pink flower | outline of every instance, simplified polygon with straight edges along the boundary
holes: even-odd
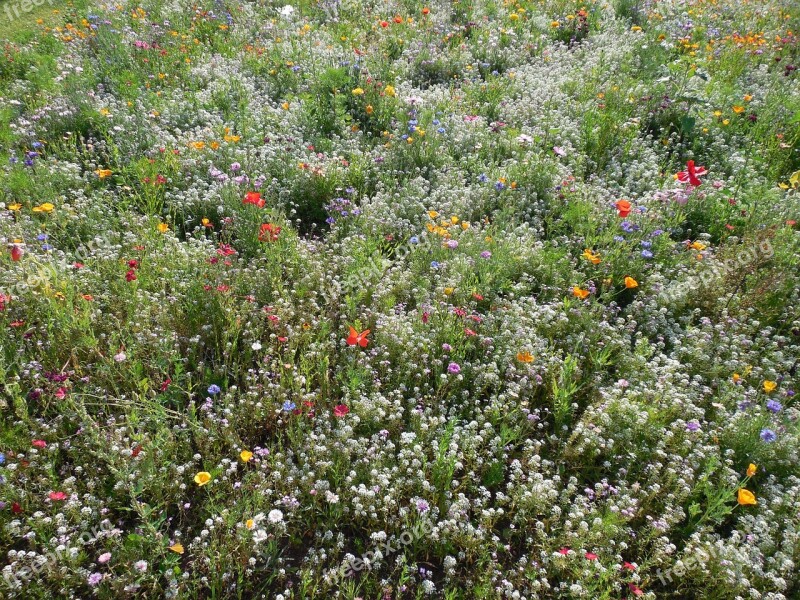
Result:
[[[101,564],[104,564],[110,561],[112,554],[109,552],[107,552],[102,554],[98,557],[97,562]]]
[[[334,408],[333,412],[334,416],[339,417],[343,417],[347,415],[350,411],[349,407],[343,404],[339,404]]]
[[[565,556],[569,554],[570,550],[570,549],[566,547],[562,547],[559,551],[559,553]]]
[[[586,552],[585,554],[585,558],[592,561],[597,560],[598,556],[595,554],[590,552]]]
[[[36,439],[38,440],[33,440],[32,445],[37,448],[42,449],[46,447],[47,445],[46,441]]]
[[[55,396],[58,400],[62,400],[66,397],[67,393],[66,394],[66,389],[62,387],[60,387],[55,394]]]
[[[49,494],[49,498],[54,501],[61,501],[66,500],[67,496],[66,492],[61,491],[57,491],[59,492],[50,492]]]

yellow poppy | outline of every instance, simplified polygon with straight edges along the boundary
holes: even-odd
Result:
[[[98,169],[93,172],[100,178],[98,179],[103,179],[112,175],[112,171],[109,169]]]
[[[195,475],[194,480],[199,486],[203,486],[210,482],[212,478],[211,474],[207,472],[200,472]]]
[[[396,93],[394,87],[390,85],[387,85],[384,91],[385,95],[392,97],[394,97]]]
[[[252,459],[253,455],[254,454],[250,451],[246,450],[242,450],[240,454],[240,458],[243,462],[247,463],[248,462]]]
[[[181,555],[184,553],[184,548],[181,543],[177,543],[169,547],[169,550]]]
[[[733,112],[737,114],[741,114],[746,109],[742,106],[740,105],[736,105],[732,107]]]
[[[638,287],[638,282],[633,278],[629,276],[626,276],[624,280],[624,281],[626,288],[634,288]]]
[[[572,291],[574,296],[580,299],[584,299],[589,296],[590,292],[581,288],[577,286],[574,286]]]
[[[363,89],[359,87],[356,88],[352,90],[352,94],[356,96],[360,96],[364,94],[365,93]]]
[[[519,351],[516,356],[517,360],[524,363],[528,363],[533,362],[535,358],[530,352],[526,351]]]
[[[52,203],[46,202],[38,206],[32,208],[32,212],[44,212],[48,213],[53,211],[55,207]]]
[[[766,393],[770,393],[774,391],[777,387],[777,383],[774,381],[767,380],[763,382],[763,388]]]
[[[8,210],[13,211],[19,211],[22,207],[23,206],[19,203],[14,203],[7,206]]]
[[[169,225],[166,223],[159,223],[157,227],[158,231],[161,233],[165,233],[169,231]]]
[[[756,505],[757,501],[754,494],[750,491],[741,487],[738,491],[737,501],[741,505]]]
[[[753,477],[756,473],[757,469],[757,465],[750,463],[745,474],[749,477]]]

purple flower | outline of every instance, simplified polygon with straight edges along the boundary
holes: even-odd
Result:
[[[456,249],[459,245],[457,240],[453,240],[451,239],[446,242],[447,247],[450,249]]]
[[[769,443],[774,442],[777,438],[775,432],[767,428],[763,428],[760,433],[760,438],[764,441]]]
[[[424,513],[428,511],[430,507],[428,503],[424,500],[421,499],[416,502],[416,507],[419,513]]]
[[[103,576],[100,572],[96,572],[91,574],[88,578],[88,584],[93,587],[97,585],[102,581],[103,577]]]
[[[695,421],[691,421],[686,424],[686,429],[689,431],[694,432],[699,430],[700,429],[700,425],[699,423]]]
[[[460,365],[458,363],[452,362],[448,365],[448,372],[452,374],[456,374],[460,373],[461,369]]]
[[[778,400],[769,399],[766,404],[767,409],[774,413],[779,413],[782,409],[782,405]]]
[[[650,251],[645,249],[641,251],[641,256],[646,259],[650,259],[653,258],[653,253]]]
[[[486,250],[485,250],[480,253],[480,257],[484,259],[488,259],[491,258],[492,255],[490,251]]]

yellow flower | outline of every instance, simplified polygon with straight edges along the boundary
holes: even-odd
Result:
[[[248,530],[252,530],[255,526],[255,521],[252,519],[248,519],[245,523],[245,525]]]
[[[750,102],[754,96],[747,94],[743,96],[743,100],[746,102]]]
[[[694,241],[690,246],[690,248],[700,251],[704,250],[707,246],[701,242],[697,241]]]
[[[519,351],[516,356],[517,360],[524,363],[528,363],[533,362],[535,358],[530,352],[526,351]]]
[[[434,210],[430,210],[427,214],[428,214],[429,218],[434,219],[438,218],[439,214],[438,212]]]
[[[211,474],[207,472],[200,472],[195,475],[194,480],[199,486],[203,486],[210,482],[212,478]]]
[[[629,276],[626,276],[624,280],[624,281],[626,288],[634,288],[638,287],[638,282],[633,278]]]
[[[451,295],[454,291],[455,288],[453,287],[445,287],[444,290],[445,295]]]
[[[365,108],[366,113],[369,115],[373,114],[374,110],[373,106],[371,105],[367,105]]]
[[[363,89],[359,87],[356,88],[352,90],[352,94],[356,96],[360,96],[364,94],[365,93]]]
[[[248,462],[252,459],[253,455],[254,454],[250,451],[246,450],[242,450],[240,454],[240,458],[243,462],[247,463]]]
[[[726,126],[730,124],[730,120],[728,119],[724,119],[722,122],[723,125]]]
[[[736,383],[740,382],[741,381],[741,377],[739,373],[734,373],[732,377],[733,382]]]
[[[22,207],[23,206],[19,203],[14,203],[7,206],[8,210],[13,211],[19,211]]]
[[[737,114],[741,114],[745,109],[743,106],[739,105],[734,105],[732,108],[733,112]]]
[[[112,171],[108,169],[98,169],[93,172],[97,175],[98,175],[99,179],[103,179],[111,175],[112,175]]]
[[[166,223],[164,223],[163,222],[158,224],[157,228],[160,233],[165,233],[169,231],[169,225]]]
[[[512,13],[509,17],[512,21],[517,21],[515,20],[519,19],[519,15],[515,13]]]
[[[770,393],[774,391],[777,387],[777,383],[773,381],[767,380],[763,382],[763,388],[766,393]]]
[[[284,110],[288,110],[290,106],[289,102],[283,102],[281,105],[282,109]]]
[[[591,263],[596,265],[602,262],[600,256],[589,249],[585,249],[582,256],[591,262]]]
[[[203,141],[197,141],[193,142],[189,142],[188,146],[194,149],[199,150],[200,150],[204,148],[205,146],[205,142]]]
[[[458,224],[460,220],[459,217],[455,216],[453,216],[450,218],[450,222],[454,225]]]
[[[32,212],[43,212],[48,213],[53,211],[55,207],[52,203],[46,202],[38,206],[32,208]]]
[[[636,32],[642,31],[642,29],[640,26],[636,25],[634,25],[633,27],[632,25],[631,31]]]
[[[551,27],[556,28],[557,28],[560,26],[560,22],[555,20],[551,22]]]
[[[466,230],[470,227],[470,223],[465,221],[462,221],[461,224],[462,230]]]
[[[751,463],[748,467],[746,473],[747,477],[752,477],[756,474],[757,468],[756,464]]]
[[[574,296],[580,299],[584,299],[589,296],[590,292],[581,288],[577,286],[574,286],[572,291]]]
[[[181,555],[184,554],[184,548],[181,543],[177,543],[167,548],[170,550],[176,553]]]
[[[741,505],[756,505],[757,501],[754,494],[750,491],[741,487],[738,491],[737,501]]]
[[[391,85],[387,85],[384,91],[385,95],[392,97],[394,97],[396,93],[395,88]]]

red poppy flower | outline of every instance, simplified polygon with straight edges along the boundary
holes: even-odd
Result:
[[[369,328],[359,333],[351,326],[349,329],[349,335],[346,340],[347,346],[353,346],[357,344],[363,348],[367,347],[369,340],[368,341],[367,336],[370,332]]]
[[[17,502],[13,502],[11,506],[11,510],[13,514],[20,514],[22,511],[21,505]]]
[[[24,253],[23,249],[18,245],[15,244],[11,246],[10,252],[11,258],[13,262],[19,261]]]
[[[134,447],[131,454],[132,458],[136,458],[140,453],[142,449],[142,445],[138,443],[138,445]]]
[[[629,562],[623,562],[622,568],[625,569],[632,571],[636,571],[636,567],[632,564]]]
[[[220,244],[220,247],[216,251],[218,255],[225,256],[229,256],[235,254],[236,252],[230,245],[226,244]]]
[[[129,282],[136,281],[137,277],[134,270],[133,271],[132,269],[127,271],[126,276],[126,280]]]
[[[349,407],[343,404],[339,404],[334,408],[333,412],[334,416],[339,417],[343,417],[347,415],[350,411]]]
[[[160,386],[160,390],[161,392],[165,392],[170,384],[172,382],[170,378],[168,378],[163,382],[162,382]]]
[[[394,22],[398,24],[402,23],[403,22],[403,18],[399,15],[396,15],[394,18]]]
[[[616,202],[615,205],[618,211],[619,217],[627,217],[631,211],[631,203],[628,201],[623,199]]]
[[[687,170],[679,172],[676,177],[681,183],[689,183],[691,187],[696,187],[702,184],[699,178],[708,172],[705,167],[696,167],[693,160],[689,160],[687,163]]]
[[[274,242],[278,240],[281,231],[281,227],[276,225],[272,223],[265,223],[261,224],[259,233],[258,237],[259,241],[264,242]]]
[[[45,448],[47,446],[47,442],[43,440],[38,439],[32,441],[32,446],[41,449]]]
[[[243,201],[244,204],[252,204],[262,209],[265,205],[265,200],[261,198],[260,192],[252,192],[247,192]]]
[[[381,20],[380,25],[383,28],[387,28],[389,25],[390,24],[386,21],[382,21]]]

